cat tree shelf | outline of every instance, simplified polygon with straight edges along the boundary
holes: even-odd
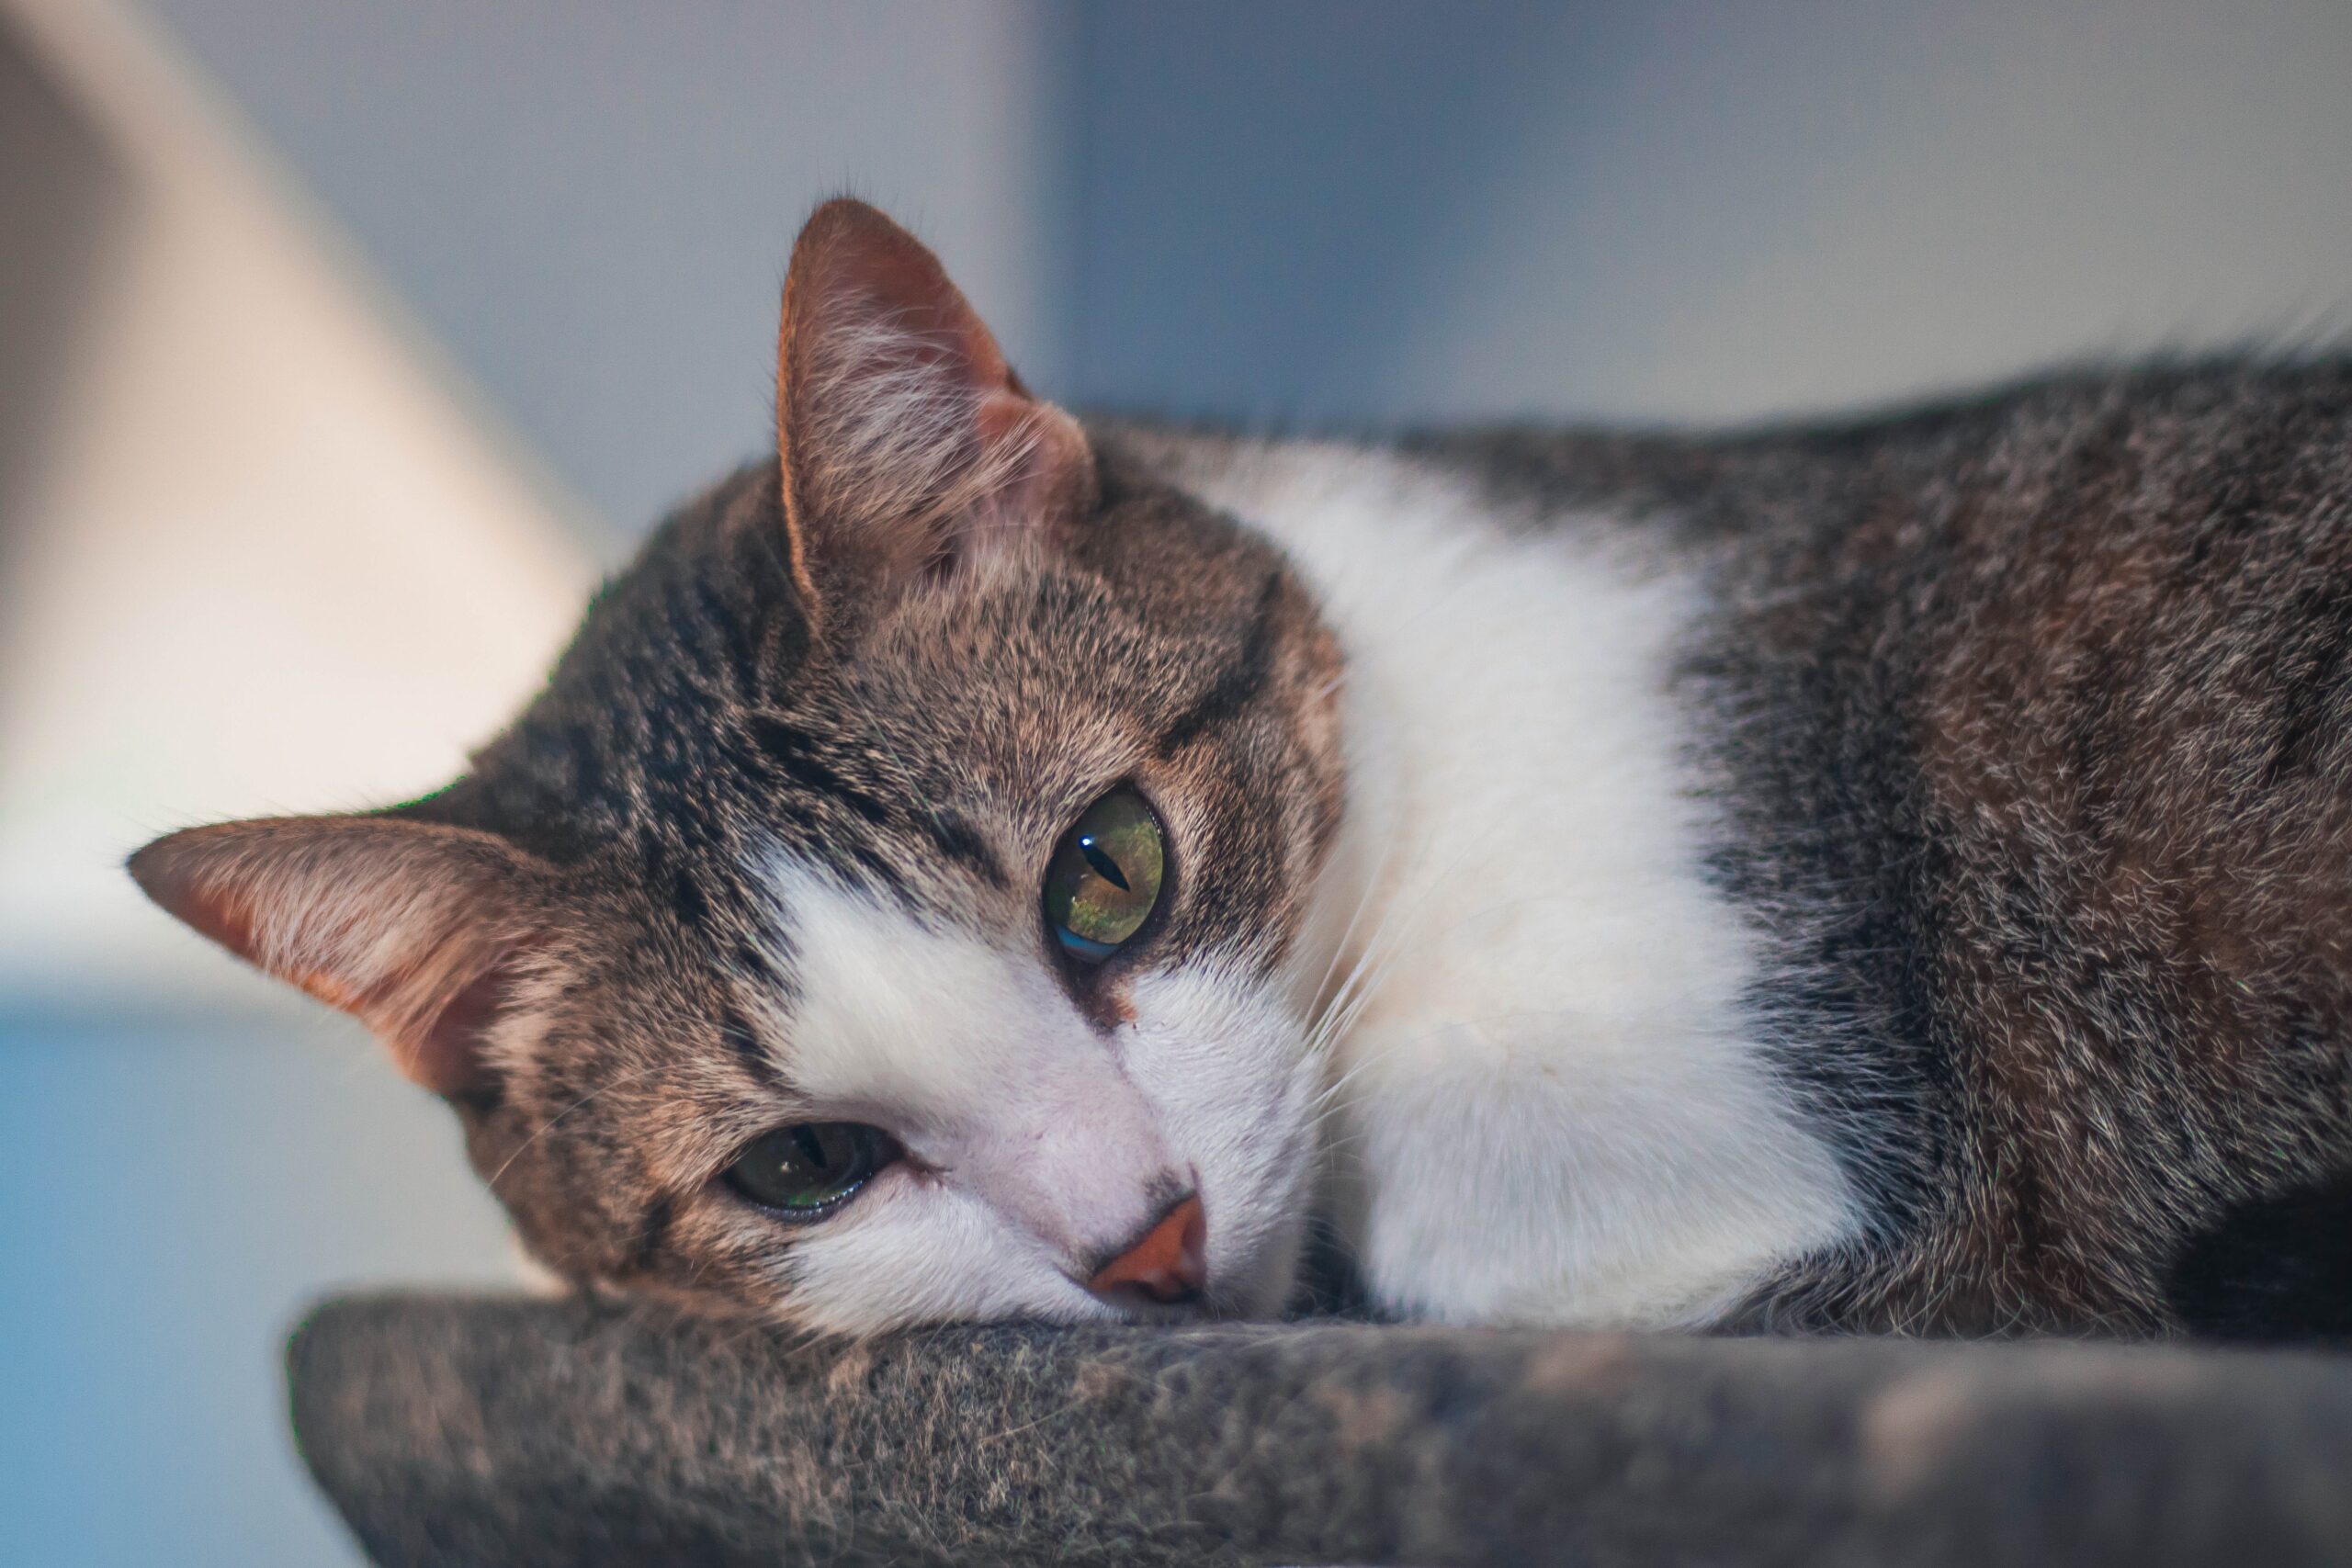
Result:
[[[1806,1564],[2132,1565],[2342,1562],[2352,1551],[2352,1360],[2322,1355],[2053,1343],[1984,1346],[1457,1331],[1339,1324],[1150,1330],[954,1329],[849,1348],[803,1345],[763,1329],[664,1321],[568,1303],[385,1295],[327,1303],[298,1333],[289,1351],[294,1423],[307,1462],[381,1565],[872,1565],[1341,1563]]]

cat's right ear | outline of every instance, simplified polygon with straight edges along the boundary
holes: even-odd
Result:
[[[820,631],[852,621],[855,608],[925,578],[948,577],[986,552],[1050,539],[1092,502],[1094,460],[1080,427],[1069,413],[1033,396],[1011,368],[993,335],[929,250],[885,215],[864,203],[842,197],[820,206],[796,240],[786,287],[778,358],[777,446],[792,569]]]
[[[127,868],[142,889],[165,910],[251,964],[360,1019],[381,1039],[406,1077],[450,1098],[478,1097],[494,1089],[495,1075],[483,1049],[490,1027],[509,1005],[544,941],[549,871],[491,834],[390,817],[298,817],[227,823],[170,834],[133,853]]]

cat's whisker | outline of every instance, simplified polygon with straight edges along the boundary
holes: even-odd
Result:
[[[1309,1051],[1317,1057],[1327,1057],[1342,1039],[1346,1038],[1373,1000],[1394,963],[1389,953],[1369,951],[1351,974],[1349,986],[1338,1004],[1318,1019],[1309,1036]],[[1320,1092],[1327,1097],[1336,1091],[1336,1086],[1328,1083]]]
[[[1329,1005],[1321,1010],[1309,1031],[1310,1048],[1318,1054],[1328,1050],[1359,1019],[1390,968],[1396,954],[1427,914],[1432,902],[1431,889],[1442,885],[1443,878],[1417,879],[1409,869],[1399,876],[1397,887],[1390,896],[1379,921]]]
[[[1349,962],[1356,931],[1365,913],[1379,897],[1378,881],[1383,873],[1377,869],[1359,896],[1341,931],[1307,996],[1317,1017],[1328,1010],[1335,997],[1331,985],[1343,962]]]
[[[1381,916],[1355,957],[1346,976],[1318,1012],[1318,1020],[1341,1010],[1371,968],[1380,964],[1391,940],[1401,940],[1404,926],[1416,918],[1419,904],[1426,902],[1426,892],[1416,895],[1416,886],[1426,888],[1427,883],[1417,884],[1413,866],[1397,873],[1394,884],[1389,883],[1388,863],[1395,851],[1396,836],[1392,835],[1383,852],[1377,875],[1369,884],[1350,923],[1350,938],[1365,908],[1377,897],[1381,901]],[[1334,956],[1334,964],[1348,950],[1344,942]]]
[[[522,1141],[485,1180],[494,1190],[502,1178],[521,1156],[561,1122],[608,1092],[658,1071],[658,1064],[648,1066],[608,1081],[559,1111]]]
[[[1334,1042],[1349,1032],[1375,997],[1377,989],[1394,965],[1395,946],[1383,951],[1370,945],[1358,969],[1362,984],[1354,985],[1345,1005],[1323,1021],[1322,1049],[1328,1050]],[[1322,1093],[1327,1103],[1335,1102],[1345,1087],[1373,1064],[1374,1057],[1359,1057],[1345,1072],[1327,1084]],[[1396,941],[1400,943],[1409,932],[1409,926],[1427,912],[1430,901],[1425,896],[1418,904],[1407,924],[1397,929]],[[1385,919],[1381,931],[1375,931],[1375,943],[1386,931],[1388,922]]]
[[[1397,847],[1395,834],[1384,838],[1380,852],[1366,878],[1340,936],[1318,976],[1311,995],[1316,1000],[1316,1013],[1318,1018],[1328,1013],[1338,997],[1329,995],[1333,977],[1351,949],[1355,934],[1367,910],[1386,894],[1385,881]],[[1389,907],[1384,905],[1384,919]]]
[[[1350,1035],[1364,1010],[1371,1005],[1393,964],[1393,959],[1383,953],[1370,970],[1359,969],[1363,983],[1357,986],[1344,1006],[1325,1018],[1314,1048],[1319,1054],[1328,1055],[1339,1041]],[[1371,1058],[1360,1056],[1336,1077],[1327,1080],[1318,1092],[1318,1111],[1338,1106],[1345,1089],[1371,1065]],[[1367,953],[1367,961],[1375,955]]]

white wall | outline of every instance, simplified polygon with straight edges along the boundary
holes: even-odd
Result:
[[[942,248],[1017,362],[1052,378],[1060,347],[1052,279],[1058,263],[1058,15],[1051,0],[143,0],[235,100],[422,321],[567,481],[628,534],[767,440],[777,306],[789,241],[815,201],[847,188],[883,203]]]
[[[1561,407],[1713,418],[1842,403],[1997,377],[2056,358],[2256,338],[2291,342],[2352,322],[2352,7],[2343,0],[1973,1],[1869,6],[1656,7],[1612,59],[1561,62],[1538,101],[1597,97],[1603,129],[1597,141],[1539,116],[1481,184],[1488,212],[1481,242],[1430,266],[1430,310],[1403,334],[1381,392],[1408,411],[1423,387],[1460,408]],[[1560,198],[1528,198],[1564,176]]]
[[[37,430],[6,489],[5,572],[0,570],[0,998],[150,999],[197,978],[233,996],[248,982],[161,920],[121,874],[121,857],[148,836],[211,817],[383,804],[446,783],[560,649],[594,577],[588,550],[564,501],[396,326],[367,284],[242,149],[234,129],[116,6],[96,0],[0,3],[14,81],[38,80],[51,126],[0,149],[12,163],[55,167],[104,186],[107,220],[42,309],[74,320],[33,389],[6,400]]]
[[[627,532],[763,439],[776,286],[794,224],[817,196],[851,186],[910,218],[942,250],[1037,382],[1073,398],[1274,420],[1385,420],[1532,412],[1712,420],[1879,399],[2095,353],[2339,330],[2352,312],[2352,6],[2335,0],[724,0],[652,7],[619,1],[145,0],[244,107],[415,312],[553,468]]]

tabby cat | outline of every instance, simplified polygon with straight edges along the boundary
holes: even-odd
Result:
[[[938,1319],[1159,1320],[1282,1313],[1319,1236],[1373,1313],[1447,1322],[1915,1331],[2344,1332],[2352,1294],[2352,361],[2228,362],[2064,377],[1911,413],[1717,437],[1487,428],[1385,444],[1258,440],[1073,416],[1031,394],[930,252],[872,208],[839,199],[808,220],[785,286],[775,451],[682,507],[597,598],[544,692],[444,791],[381,812],[198,827],[140,850],[130,869],[164,908],[250,961],[365,1021],[410,1077],[447,1099],[530,1252],[577,1285],[850,1334]]]

